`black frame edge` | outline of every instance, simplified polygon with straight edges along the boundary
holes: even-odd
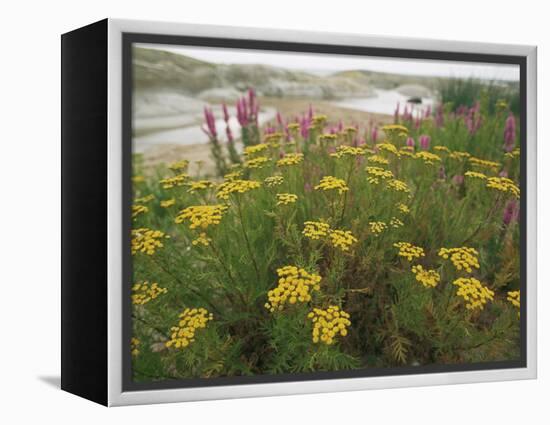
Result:
[[[103,405],[108,405],[107,312],[107,122],[108,20],[104,19],[61,36],[61,236],[61,389]]]

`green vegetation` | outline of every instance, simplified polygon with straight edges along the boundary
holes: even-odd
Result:
[[[132,243],[133,265],[133,378],[138,381],[286,373],[411,365],[450,364],[519,359],[519,313],[519,153],[515,118],[503,101],[495,109],[485,101],[461,112],[442,110],[418,120],[406,116],[374,133],[354,126],[339,125],[312,111],[295,121],[293,116],[269,128],[258,127],[253,111],[259,109],[252,91],[247,100],[239,100],[239,120],[245,140],[244,153],[236,157],[223,146],[213,150],[224,176],[188,175],[189,162],[180,157],[145,178],[138,156],[134,157],[134,193]],[[211,143],[218,139],[210,111],[205,111]]]

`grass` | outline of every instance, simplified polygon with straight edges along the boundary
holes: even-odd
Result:
[[[382,127],[375,141],[367,127],[341,127],[329,117],[307,112],[295,122],[293,116],[267,128],[257,128],[253,114],[242,118],[244,153],[231,162],[225,149],[215,151],[227,172],[207,180],[203,174],[189,175],[186,159],[177,158],[144,177],[138,155],[134,159],[133,254],[133,376],[136,381],[283,373],[432,364],[450,364],[519,359],[519,228],[516,217],[519,194],[519,149],[503,150],[503,130],[510,110],[501,102],[497,109],[484,107],[458,114],[451,110],[436,119],[431,116],[416,120],[399,118],[399,123]],[[481,118],[473,131],[466,121],[471,116]],[[428,136],[430,146],[418,147],[419,136]]]

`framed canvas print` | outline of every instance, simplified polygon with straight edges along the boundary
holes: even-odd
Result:
[[[62,35],[62,389],[106,405],[117,405],[536,378],[536,51],[535,47],[133,21],[107,19]]]

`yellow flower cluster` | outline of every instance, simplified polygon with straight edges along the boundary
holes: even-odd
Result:
[[[303,235],[313,240],[318,240],[322,238],[327,236],[330,230],[330,227],[328,223],[316,221],[306,221],[304,224],[304,228],[302,232]]]
[[[260,153],[268,149],[268,144],[264,143],[260,144],[249,146],[244,149],[244,154],[247,156],[251,156],[255,154]]]
[[[153,230],[146,228],[140,228],[136,229],[132,229],[131,233],[132,237],[131,242],[131,251],[133,256],[139,252],[144,253],[148,255],[153,255],[157,249],[163,247],[162,239],[170,237],[163,232],[158,230]]]
[[[479,167],[495,169],[499,168],[501,164],[498,162],[491,161],[478,158],[474,157],[470,157],[469,159],[470,163],[474,166],[479,166]]]
[[[397,179],[391,179],[387,184],[388,187],[398,192],[410,193],[410,190],[405,182],[402,181]]]
[[[396,217],[392,217],[390,221],[390,225],[395,228],[398,228],[403,226],[404,224],[400,219]]]
[[[320,142],[335,142],[338,138],[337,134],[326,133],[325,134],[321,134],[318,138]]]
[[[342,146],[338,146],[335,153],[331,153],[330,156],[334,157],[339,159],[345,157],[350,157],[363,155],[364,153],[363,149],[356,147],[349,146],[345,145],[340,145]]]
[[[328,118],[327,115],[320,114],[312,117],[312,126],[322,128],[326,122]]]
[[[409,207],[405,204],[401,203],[397,203],[396,206],[399,211],[404,214],[406,214],[410,213],[410,211]]]
[[[180,174],[175,176],[166,178],[160,180],[160,184],[162,185],[163,189],[171,189],[175,187],[179,187],[185,185],[186,181],[187,180],[189,176],[186,174]]]
[[[384,179],[382,180],[389,179],[393,179],[394,175],[392,171],[385,169],[381,167],[371,166],[367,166],[365,169],[368,175],[367,180],[370,183],[375,184],[379,184],[379,178]]]
[[[509,152],[505,153],[505,156],[509,158],[513,158],[521,156],[520,155],[520,148],[516,148],[511,152]]]
[[[277,200],[277,206],[282,205],[286,205],[297,202],[298,196],[294,194],[286,193],[279,193],[281,194],[276,194]]]
[[[145,177],[141,175],[134,175],[136,176],[132,176],[132,182],[136,184],[141,183],[143,183],[145,181]]]
[[[371,233],[373,233],[375,237],[376,236],[381,233],[385,231],[388,227],[386,223],[381,221],[376,221],[374,222],[370,222],[368,223]]]
[[[192,193],[192,194],[200,190],[205,190],[213,187],[214,183],[208,180],[200,180],[196,181],[193,181],[189,183],[189,188],[187,192]]]
[[[245,161],[244,166],[245,168],[254,169],[258,169],[262,168],[270,162],[270,158],[264,156],[261,156]]]
[[[296,122],[292,122],[287,125],[287,129],[291,131],[295,131],[300,129],[300,124]]]
[[[151,284],[147,281],[141,283],[137,283],[133,285],[131,298],[134,305],[143,305],[163,294],[167,294],[167,289],[162,287],[158,286],[158,283],[154,282]]]
[[[398,255],[407,258],[409,262],[416,258],[424,257],[425,255],[423,248],[413,245],[407,242],[398,242],[393,244],[393,246],[399,249]]]
[[[224,200],[228,200],[232,193],[239,194],[245,193],[251,190],[259,188],[262,184],[260,182],[253,180],[236,180],[227,181],[222,183],[218,186],[217,197]]]
[[[435,147],[434,145],[434,150],[440,151],[448,153],[451,153],[450,149],[448,147],[440,145],[436,145]]]
[[[344,180],[331,176],[324,176],[318,185],[313,188],[316,190],[321,190],[325,191],[330,190],[337,190],[339,194],[343,194],[344,192],[349,190]]]
[[[282,184],[284,180],[282,176],[278,175],[274,176],[271,176],[266,178],[264,181],[267,187],[272,187],[277,186]]]
[[[193,240],[192,241],[192,245],[195,246],[200,244],[206,246],[210,245],[210,243],[212,239],[208,237],[207,237],[206,233],[202,232],[201,232],[197,238]]]
[[[271,133],[264,136],[264,140],[267,144],[273,146],[271,147],[276,147],[280,144],[279,143],[284,136],[284,134],[280,132],[274,132],[276,133]]]
[[[396,147],[396,146],[391,143],[385,142],[387,143],[381,143],[376,145],[377,148],[381,151],[386,151],[393,154],[397,156],[400,156],[400,153]]]
[[[230,173],[225,174],[224,176],[224,180],[226,181],[230,181],[235,180],[241,177],[242,175],[242,171],[238,170],[237,170]]]
[[[441,248],[438,255],[445,259],[450,259],[453,264],[458,271],[465,269],[468,273],[472,273],[472,267],[479,269],[480,267],[478,260],[478,251],[473,248],[465,247],[461,247],[457,248]]]
[[[350,319],[350,315],[336,306],[331,305],[326,310],[317,308],[315,308],[308,314],[308,318],[313,322],[312,339],[313,343],[323,343],[327,345],[331,345],[335,343],[338,336],[345,337],[348,332],[347,328],[351,325]]]
[[[213,319],[213,315],[203,308],[195,308],[191,309],[187,308],[179,315],[180,319],[177,326],[171,327],[171,335],[169,340],[164,344],[169,348],[173,346],[176,348],[185,348],[191,343],[195,341],[195,335],[198,330],[206,327],[207,323]]]
[[[150,194],[142,197],[136,198],[135,197],[134,202],[136,204],[142,204],[147,203],[155,199],[155,195],[154,194]]]
[[[463,160],[471,157],[471,154],[467,152],[455,151],[454,151],[449,155],[451,159]]]
[[[426,270],[420,265],[414,265],[411,270],[415,275],[417,281],[421,283],[425,287],[436,287],[440,280],[440,276],[438,272],[434,270]]]
[[[467,177],[484,180],[488,178],[487,177],[485,174],[479,172],[473,171],[468,171],[463,174]]]
[[[132,356],[137,356],[139,353],[139,347],[141,343],[139,339],[134,337],[132,337],[131,340],[131,352]]]
[[[457,295],[462,297],[466,303],[466,307],[468,310],[483,309],[485,305],[489,300],[493,300],[494,292],[487,287],[483,286],[480,281],[475,278],[472,277],[468,278],[457,278],[452,284],[458,286]]]
[[[414,149],[413,147],[405,146],[399,150],[399,152],[400,156],[411,157],[409,158],[414,158],[414,152],[413,154]]]
[[[417,153],[416,152],[415,157],[416,159],[420,159],[424,161],[424,163],[428,165],[432,165],[436,162],[440,162],[442,158],[435,154],[425,151],[421,151]]]
[[[181,160],[170,164],[168,168],[174,171],[185,171],[187,168],[189,164],[189,161],[187,160]]]
[[[397,124],[389,124],[382,127],[382,131],[389,137],[390,137],[394,135],[404,136],[408,135],[409,131],[408,130],[405,126]]]
[[[276,164],[280,167],[300,164],[303,160],[304,158],[303,154],[299,153],[290,153],[285,155],[282,159],[278,160]]]
[[[520,307],[520,291],[518,290],[514,291],[509,291],[507,294],[507,300],[515,307],[519,309]]]
[[[133,205],[132,208],[132,218],[135,219],[141,214],[147,213],[149,211],[148,207],[147,207],[143,205]]]
[[[160,201],[160,206],[163,208],[168,208],[174,205],[175,205],[175,199],[173,198],[169,199]]]
[[[311,299],[311,292],[320,290],[321,275],[309,273],[305,270],[291,265],[280,268],[276,270],[279,277],[278,286],[268,292],[268,301],[264,306],[271,312],[283,309],[286,302],[290,304],[309,302]]]
[[[487,188],[495,189],[502,192],[506,192],[510,193],[515,197],[519,199],[520,197],[520,190],[518,186],[511,179],[503,177],[489,177],[487,180]]]
[[[387,165],[389,164],[389,160],[381,156],[377,155],[373,155],[367,158],[367,160],[368,162],[383,165]]]
[[[191,206],[184,209],[179,212],[175,219],[176,224],[180,224],[186,220],[190,221],[190,229],[194,229],[199,227],[202,229],[206,229],[211,225],[215,225],[219,224],[223,215],[228,208],[226,205],[216,204],[218,205],[207,205]]]
[[[337,230],[331,230],[329,234],[330,239],[331,243],[334,247],[339,248],[343,251],[349,251],[350,246],[358,241],[353,235],[351,231]]]

